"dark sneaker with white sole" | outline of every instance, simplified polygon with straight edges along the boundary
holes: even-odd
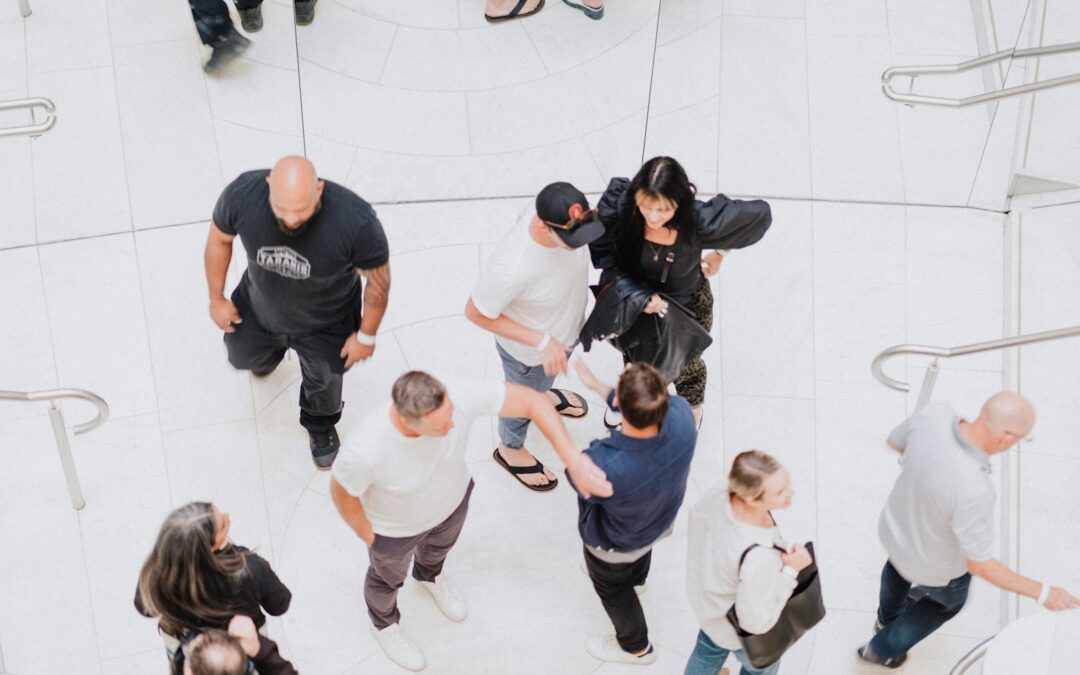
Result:
[[[308,25],[313,22],[315,14],[315,5],[317,0],[298,0],[295,4],[295,17],[297,25]]]
[[[340,441],[335,427],[331,427],[328,433],[309,432],[309,443],[313,462],[318,469],[323,471],[330,470],[340,448]]]
[[[263,19],[260,5],[250,9],[242,9],[238,10],[241,20],[243,30],[249,33],[253,33],[259,31],[263,26]]]
[[[857,654],[861,659],[870,663],[892,669],[899,668],[903,665],[907,658],[906,654],[898,657],[886,658],[880,656],[873,652],[868,643],[857,650]]]
[[[204,71],[209,74],[216,73],[243,53],[250,46],[251,41],[244,37],[230,25],[229,34],[219,39],[213,46],[213,52],[209,60],[204,66]]]

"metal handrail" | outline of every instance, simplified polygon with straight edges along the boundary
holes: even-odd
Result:
[[[906,392],[910,391],[910,384],[891,378],[883,372],[883,363],[896,356],[907,354],[925,355],[935,357],[930,367],[936,371],[938,359],[1009,348],[1022,345],[1080,336],[1080,326],[1060,329],[949,348],[920,345],[898,345],[885,350],[876,356],[872,364],[872,373],[877,380],[886,386],[897,391]],[[931,375],[928,369],[928,380]],[[924,380],[924,390],[927,385]]]
[[[73,434],[81,434],[92,430],[100,426],[108,419],[109,407],[106,401],[94,393],[79,389],[55,389],[33,392],[0,391],[0,400],[35,401],[50,401],[49,415],[65,475],[73,508],[80,511],[85,505],[72,454],[66,426],[62,412],[55,402],[60,399],[81,399],[92,403],[97,409],[97,414],[93,419],[73,427]]]
[[[919,104],[952,107],[964,107],[1065,85],[1080,82],[1080,73],[1027,84],[959,99],[896,92],[891,85],[891,79],[900,76],[912,76],[912,86],[916,77],[922,75],[949,74],[961,72],[987,65],[1009,58],[1030,58],[1076,51],[1080,51],[1080,42],[1062,44],[1023,49],[1008,49],[957,64],[929,66],[899,66],[886,69],[882,76],[882,92],[891,100],[909,104]]]
[[[21,16],[25,18],[30,16],[32,12],[29,4],[29,0],[17,0]]]
[[[39,136],[52,128],[56,124],[55,105],[50,99],[40,97],[29,98],[7,101],[0,101],[0,111],[21,109],[25,108],[31,110],[31,119],[33,119],[33,109],[42,108],[46,114],[45,120],[40,123],[16,127],[0,128],[0,137],[23,135]]]
[[[950,671],[948,675],[963,675],[975,664],[982,660],[989,648],[989,644],[994,640],[996,636],[988,638],[974,647],[960,659]]]

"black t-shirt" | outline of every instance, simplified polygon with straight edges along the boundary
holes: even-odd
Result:
[[[361,280],[355,270],[376,268],[388,263],[389,251],[384,231],[372,207],[348,189],[326,180],[320,208],[299,236],[291,236],[281,231],[269,203],[268,169],[243,173],[224,189],[214,209],[213,221],[224,234],[238,235],[247,253],[248,265],[242,281],[258,323],[271,333],[289,335],[306,334],[337,324],[350,315],[358,316],[362,292]]]
[[[702,249],[680,234],[672,245],[661,245],[647,240],[643,242],[640,264],[641,278],[654,288],[681,302],[686,302],[696,291],[702,282],[701,261]]]

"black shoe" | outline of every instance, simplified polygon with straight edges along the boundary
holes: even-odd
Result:
[[[877,665],[892,669],[898,668],[902,666],[906,660],[907,654],[898,657],[890,658],[884,658],[874,653],[867,644],[857,650],[858,656],[865,661]]]
[[[333,427],[326,433],[318,433],[309,431],[309,443],[313,462],[319,470],[329,470],[331,467],[338,453],[340,446],[340,441],[335,428]]]
[[[258,32],[263,26],[263,19],[260,5],[250,9],[244,9],[238,10],[241,19],[242,27],[245,32],[251,33]]]
[[[297,0],[295,3],[295,16],[297,25],[308,25],[313,22],[315,14],[315,5],[317,0]]]
[[[212,55],[204,67],[204,71],[208,73],[215,73],[234,60],[250,46],[251,41],[239,34],[231,25],[229,34],[222,38],[214,45]]]

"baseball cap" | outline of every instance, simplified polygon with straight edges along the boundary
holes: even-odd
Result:
[[[604,228],[595,211],[591,211],[586,196],[571,184],[566,182],[557,182],[548,185],[540,191],[536,199],[536,212],[541,221],[548,225],[564,243],[572,248],[578,248],[587,244],[604,234]],[[576,205],[582,212],[578,217],[572,218],[569,211]]]

